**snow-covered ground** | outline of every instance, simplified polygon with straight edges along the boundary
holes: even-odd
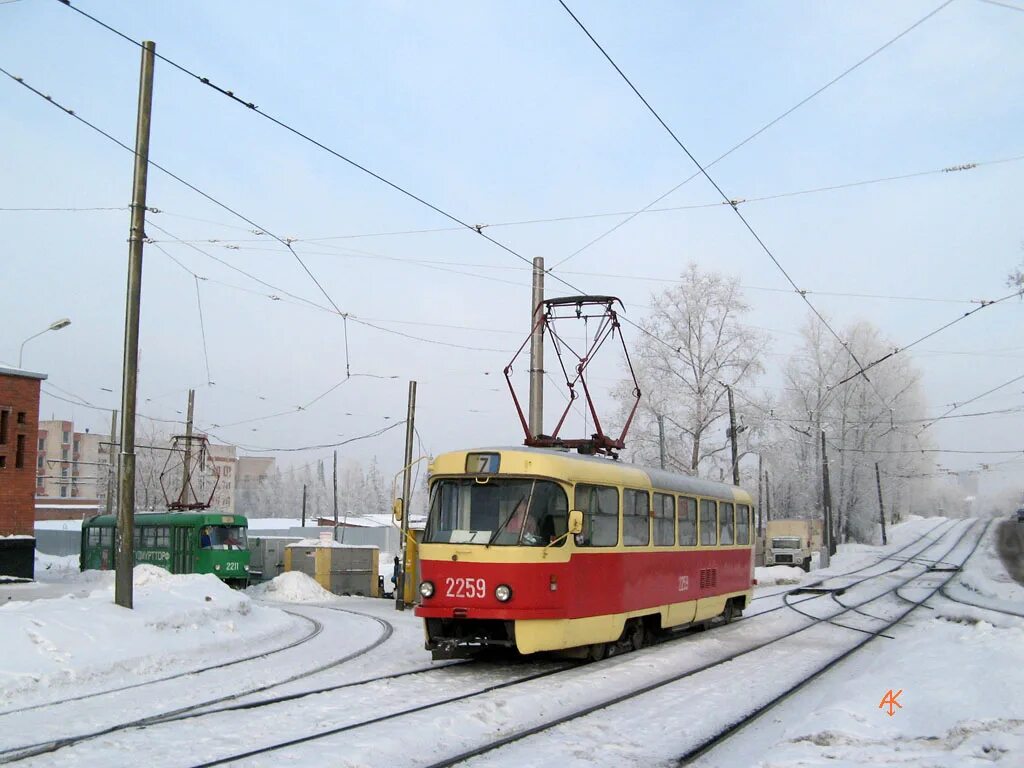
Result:
[[[963,557],[970,541],[944,555],[967,523],[916,518],[892,529],[888,547],[843,546],[827,570],[759,569],[759,598],[743,621],[600,662],[563,669],[554,662],[438,664],[423,650],[421,624],[410,611],[395,612],[393,601],[331,596],[302,574],[290,573],[240,594],[209,577],[172,575],[139,566],[134,612],[112,606],[110,574],[80,574],[59,558],[37,560],[37,572],[57,586],[89,593],[9,603],[0,609],[0,631],[10,651],[0,658],[0,760],[7,749],[97,730],[200,703],[223,707],[323,689],[331,690],[278,703],[118,731],[24,761],[25,765],[191,766],[290,740],[294,745],[232,763],[251,765],[423,766],[554,717],[710,664],[705,670],[471,760],[472,765],[594,766],[673,765],[694,738],[719,728],[722,717],[776,695],[819,663],[864,637],[856,631],[826,624],[799,633],[809,620],[781,604],[786,581],[846,584],[846,604],[869,599],[923,569],[919,563]],[[878,638],[697,761],[701,766],[917,766],[1024,765],[1024,663],[1024,620],[936,597],[889,633],[894,639]],[[990,532],[948,592],[1024,612],[1024,588],[1005,578]],[[9,715],[29,703],[67,699],[196,667],[206,671],[127,691]],[[221,669],[216,662],[284,647],[290,642],[299,645]],[[889,598],[864,610],[892,616],[908,605]],[[901,692],[893,716],[878,705],[888,690]],[[841,611],[841,607],[805,597],[807,612]],[[359,723],[421,706],[425,709],[364,726]],[[842,623],[873,627],[867,616],[845,616]],[[468,693],[479,694],[438,708],[429,704]],[[714,661],[757,646],[764,646],[719,666]],[[906,588],[908,598],[924,596],[920,586]],[[937,584],[938,572],[914,584]],[[886,575],[913,555],[914,563]],[[515,685],[517,677],[546,674]]]

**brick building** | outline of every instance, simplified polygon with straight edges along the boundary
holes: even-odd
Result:
[[[0,576],[34,577],[34,497],[36,486],[38,435],[38,419],[41,382],[47,375],[22,370],[0,367]]]

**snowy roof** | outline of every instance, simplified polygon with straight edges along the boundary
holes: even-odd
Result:
[[[42,380],[49,378],[47,374],[29,371],[24,369],[0,366],[0,375],[4,375]]]

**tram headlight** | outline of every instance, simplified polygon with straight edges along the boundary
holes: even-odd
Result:
[[[508,585],[502,584],[496,587],[494,592],[496,599],[500,602],[507,602],[511,599],[512,591]]]
[[[425,598],[429,598],[433,596],[435,590],[433,582],[428,581],[424,581],[420,583],[419,590],[421,596]]]
[[[215,566],[214,566],[216,571],[219,571],[221,568],[220,564],[215,564]]]

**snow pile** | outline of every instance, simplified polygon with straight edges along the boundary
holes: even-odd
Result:
[[[71,594],[58,598],[6,603],[0,607],[0,624],[3,628],[3,652],[0,656],[0,704],[32,698],[34,693],[61,686],[89,684],[110,676],[120,679],[157,675],[194,667],[239,655],[241,646],[267,643],[292,627],[295,619],[275,609],[255,606],[247,595],[233,590],[211,574],[175,575],[151,565],[138,565],[134,571],[134,610],[126,610],[113,603],[113,572],[89,572],[80,575],[87,586],[100,576],[99,587],[82,596]]]
[[[35,555],[35,578],[39,581],[63,581],[78,580],[81,574],[79,570],[79,559],[78,555],[59,556],[47,554],[36,550]]]
[[[270,581],[250,587],[245,591],[253,598],[280,602],[303,603],[318,603],[336,599],[336,597],[308,575],[297,571],[292,571],[281,574]]]
[[[755,577],[759,586],[765,586],[791,584],[799,584],[807,574],[803,569],[792,566],[777,565],[768,567],[755,567]]]

